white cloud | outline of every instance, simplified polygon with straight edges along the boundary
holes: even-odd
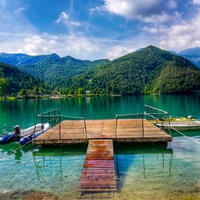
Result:
[[[12,8],[11,10],[6,7],[6,0],[0,0],[0,30],[1,32],[10,30],[13,33],[25,33],[23,32],[35,33],[36,31],[35,27],[31,25],[29,21],[23,16],[25,15],[18,14],[27,8],[28,6],[18,8],[14,10]]]
[[[57,21],[56,19],[56,23],[64,23],[66,25],[81,26],[82,24],[78,22],[71,20],[70,19],[69,15],[66,14],[68,13],[62,12],[59,14]]]
[[[174,50],[181,50],[187,48],[191,48],[195,47],[200,46],[200,33],[199,35],[200,29],[200,13],[198,13],[194,18],[189,20],[183,21],[181,23],[172,25],[168,27],[165,26],[151,27],[150,28],[146,27],[142,30],[148,31],[150,33],[159,35],[158,36],[160,41],[159,42],[161,48],[169,49]]]
[[[59,15],[58,20],[57,18],[56,22],[59,23],[61,22],[69,19],[69,17],[65,12],[61,12]]]
[[[111,60],[115,59],[116,58],[120,57],[134,51],[134,49],[125,47],[123,46],[114,46],[110,48],[106,54],[106,57]]]
[[[159,15],[153,15],[146,17],[142,17],[144,18],[138,17],[145,22],[152,23],[163,23],[170,20],[171,18],[171,16],[163,12]]]
[[[194,5],[195,4],[199,4],[200,6],[200,0],[193,0]]]
[[[27,9],[27,6],[23,7],[21,7],[15,10],[14,12],[15,14],[19,14]]]
[[[107,11],[114,14],[122,16],[128,19],[138,19],[145,22],[152,23],[162,23],[170,20],[171,19],[170,15],[165,12],[164,10],[169,9],[169,10],[174,9],[177,7],[176,1],[174,0],[165,1],[159,0],[104,0],[104,6],[100,7],[93,8],[89,11],[93,13],[96,11],[101,12],[106,10]]]
[[[171,9],[173,9],[177,8],[177,4],[175,0],[169,0],[168,4],[168,8]]]
[[[79,58],[86,59],[90,58],[91,59],[97,52],[98,54],[99,49],[98,45],[95,44],[95,42],[81,35],[62,35],[56,36],[58,35],[40,34],[42,35],[36,34],[33,35],[29,34],[23,34],[25,35],[17,34],[10,34],[0,33],[0,52],[15,53],[25,53],[31,55],[49,54],[53,53],[57,53],[61,56],[71,55],[72,56]]]

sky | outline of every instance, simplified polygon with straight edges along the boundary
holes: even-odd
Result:
[[[200,47],[200,0],[0,0],[0,52],[13,53],[23,53],[31,55],[36,55],[56,53],[62,57],[69,55],[79,59],[88,59],[92,60],[104,58],[113,59],[147,46],[152,45],[168,50],[172,50],[178,52],[184,49],[196,47]]]

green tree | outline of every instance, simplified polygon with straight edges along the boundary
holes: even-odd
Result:
[[[0,96],[4,96],[6,94],[6,90],[8,86],[8,81],[4,78],[0,78]]]
[[[81,95],[85,93],[83,92],[85,92],[83,88],[79,88],[78,90],[78,94],[82,94]]]
[[[18,93],[19,96],[23,96],[26,95],[26,90],[25,89],[21,89]]]
[[[36,85],[33,89],[33,94],[38,95],[39,94],[39,90],[37,86]]]

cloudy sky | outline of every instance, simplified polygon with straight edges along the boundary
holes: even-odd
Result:
[[[154,45],[164,49],[179,51],[187,48],[200,46],[200,0],[0,0],[0,52],[15,53],[24,53],[32,55],[56,53],[62,56],[70,55],[77,58],[84,59],[92,59],[107,58],[112,59],[146,46],[150,45]]]

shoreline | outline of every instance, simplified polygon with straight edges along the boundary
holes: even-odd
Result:
[[[161,94],[143,94],[127,95],[111,94],[113,95],[107,94],[99,94],[81,95],[70,95],[52,96],[44,96],[40,95],[32,96],[26,96],[14,97],[10,96],[6,97],[0,97],[0,101],[13,101],[23,99],[62,99],[71,98],[94,97],[117,97],[134,96],[157,96],[174,95],[189,95],[187,94],[196,95],[200,95],[200,93],[194,92],[190,92],[192,93],[179,93]]]

